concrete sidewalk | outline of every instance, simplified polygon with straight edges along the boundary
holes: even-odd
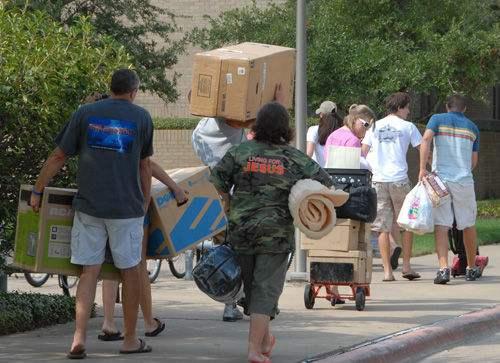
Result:
[[[481,279],[470,284],[462,278],[453,279],[447,286],[434,285],[432,281],[436,272],[437,259],[434,255],[414,258],[414,268],[424,276],[421,280],[410,282],[401,278],[400,270],[396,271],[397,282],[382,282],[382,271],[379,260],[375,261],[371,298],[367,299],[365,311],[356,311],[353,301],[332,308],[327,300],[317,300],[313,310],[306,310],[303,301],[304,283],[287,283],[280,301],[281,314],[272,324],[273,331],[277,338],[277,345],[273,353],[273,363],[296,362],[372,340],[403,330],[433,323],[475,310],[493,306],[500,302],[500,262],[500,245],[481,247],[481,254],[490,256],[490,263]],[[167,321],[167,330],[159,336],[146,341],[154,348],[151,354],[125,356],[118,355],[119,343],[99,342],[97,337],[102,319],[102,309],[98,308],[98,317],[91,320],[87,349],[89,362],[134,362],[140,360],[152,362],[246,362],[246,345],[248,329],[248,320],[232,323],[221,322],[223,306],[214,302],[200,292],[192,282],[178,280],[167,274],[168,267],[164,267],[158,281],[153,286],[153,295],[155,315]],[[0,337],[0,362],[43,362],[66,361],[65,355],[71,342],[74,324],[70,323],[20,334]],[[30,290],[24,279],[11,277],[9,281],[9,290]],[[47,285],[35,291],[61,293],[53,277]],[[142,334],[142,321],[138,326]],[[117,313],[121,317],[121,311],[119,307]],[[99,291],[97,301],[101,301]]]

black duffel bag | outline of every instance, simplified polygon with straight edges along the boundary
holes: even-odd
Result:
[[[237,298],[242,286],[241,268],[237,260],[236,254],[232,248],[228,244],[224,244],[211,249],[203,255],[201,259],[194,268],[192,273],[195,282],[199,289],[213,299],[219,302],[226,303],[234,302]]]
[[[348,186],[341,189],[349,193],[349,198],[345,204],[337,208],[336,211],[337,218],[345,218],[362,221],[362,222],[371,223],[375,220],[377,213],[377,197],[376,190],[373,188],[368,186],[348,187]]]

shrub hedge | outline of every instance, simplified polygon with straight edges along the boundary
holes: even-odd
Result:
[[[160,130],[164,130],[168,129],[175,130],[185,130],[194,129],[199,121],[201,117],[196,117],[186,117],[185,118],[179,117],[178,118],[174,117],[164,118],[158,117],[153,119],[155,129]],[[307,127],[318,124],[318,118],[307,118]],[[293,127],[294,125],[294,119],[293,116],[290,121]]]
[[[74,320],[75,314],[75,298],[62,295],[47,295],[36,293],[0,292],[0,335],[10,334],[34,329],[52,325],[66,323]]]

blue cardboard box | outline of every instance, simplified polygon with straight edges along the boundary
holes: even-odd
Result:
[[[159,183],[152,186],[150,212],[150,223],[147,253],[147,258],[152,259],[168,258],[176,255],[221,232],[226,229],[227,221],[220,198],[215,188],[209,181],[210,172],[208,167],[194,167],[167,171],[170,177],[182,188],[189,192],[189,202],[178,207],[173,194],[165,185]]]

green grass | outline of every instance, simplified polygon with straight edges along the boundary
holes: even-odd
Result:
[[[482,218],[477,220],[476,225],[478,236],[478,246],[489,244],[500,243],[500,218],[488,219]],[[418,256],[435,253],[435,242],[433,234],[427,234],[422,236],[418,235],[414,236],[413,252],[412,253],[413,256]]]

